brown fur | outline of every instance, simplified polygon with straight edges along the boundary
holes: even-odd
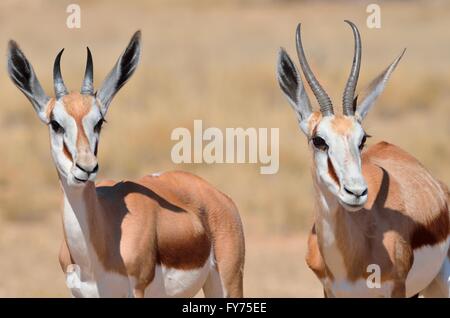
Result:
[[[56,101],[54,98],[51,98],[47,104],[46,109],[46,115],[49,120],[51,118],[51,114],[54,108]]]
[[[330,159],[328,158],[327,162],[328,166],[328,172],[331,177],[336,183],[338,185],[340,185],[340,183],[335,170],[333,165]]]
[[[82,120],[88,114],[92,107],[94,99],[95,98],[89,95],[84,95],[77,92],[72,92],[66,95],[61,99],[67,113],[75,120],[77,127],[77,140],[76,144],[78,157],[77,159],[77,163],[83,166],[96,166],[96,159],[90,148],[89,140],[84,130]],[[72,155],[64,143],[63,152],[72,162]]]
[[[315,129],[317,128],[317,124],[319,123],[322,118],[322,114],[319,112],[313,112],[310,117],[308,123],[308,127],[310,134],[310,136],[314,136],[315,134]]]
[[[404,283],[413,262],[413,250],[428,245],[432,246],[445,240],[450,234],[450,216],[448,208],[448,189],[441,183],[435,180],[421,164],[409,154],[395,146],[385,142],[381,142],[369,148],[362,156],[362,166],[363,174],[368,185],[368,200],[363,210],[353,213],[346,211],[340,207],[335,212],[337,233],[336,234],[337,244],[344,261],[349,281],[369,277],[366,269],[369,264],[377,264],[381,267],[382,281],[389,280],[394,281],[394,289],[391,296],[404,296],[405,287]],[[308,248],[307,263],[321,281],[324,277],[326,265],[321,255],[320,241],[314,229],[310,235]],[[332,275],[326,275],[329,279],[333,280]]]
[[[72,116],[77,122],[81,122],[82,118],[91,110],[94,97],[87,95],[80,94],[79,92],[72,92],[62,97],[62,101],[68,114]]]
[[[306,263],[313,271],[319,279],[323,279],[329,274],[326,265],[320,252],[319,247],[315,225],[313,227],[308,238],[308,246],[306,258]]]
[[[337,133],[341,135],[347,135],[352,133],[352,131],[354,123],[351,117],[340,115],[335,115],[331,121],[331,128]]]
[[[65,143],[64,141],[63,148],[63,152],[66,157],[71,161],[73,161],[73,160],[72,156]]]
[[[94,191],[92,183],[86,186],[85,200],[95,209],[90,212],[89,226],[92,243],[99,258],[106,270],[137,278],[136,296],[142,295],[143,291],[152,281],[156,264],[162,264],[168,267],[180,269],[191,269],[203,266],[212,247],[220,274],[226,289],[231,297],[242,297],[242,278],[244,262],[244,242],[242,226],[236,206],[227,196],[215,189],[204,180],[191,174],[183,172],[169,172],[156,176],[146,176],[134,182],[100,182]],[[66,250],[61,249],[61,266],[66,267],[68,262]]]
[[[236,207],[229,197],[218,191],[202,179],[191,174],[182,172],[169,172],[158,176],[147,176],[135,181],[118,182],[108,181],[100,183],[96,186],[90,181],[84,188],[83,199],[89,208],[88,215],[89,237],[96,253],[105,270],[136,278],[135,297],[143,297],[145,289],[153,280],[157,263],[172,268],[188,270],[203,267],[213,249],[216,265],[226,290],[231,297],[242,297],[243,291],[242,282],[245,250],[242,224]],[[78,129],[77,143],[78,163],[92,163],[96,159],[89,148],[89,142],[83,127],[82,120],[91,110],[94,97],[73,92],[63,97],[62,101],[68,114],[74,118]],[[74,263],[64,236],[60,252],[60,264],[65,272],[68,265]],[[64,148],[65,155],[72,160],[69,150]],[[48,111],[50,115],[54,105],[53,99]]]
[[[84,147],[89,144],[88,139],[83,128],[82,119],[88,114],[92,107],[94,97],[87,95],[83,95],[77,92],[72,92],[66,95],[62,99],[62,101],[68,114],[74,118],[77,126],[78,135],[77,138],[77,147]]]

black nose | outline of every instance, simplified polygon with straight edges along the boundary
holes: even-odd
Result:
[[[363,189],[353,189],[351,190],[344,186],[344,190],[349,194],[354,196],[359,197],[366,195],[368,193],[368,189],[367,188]]]
[[[99,168],[98,163],[97,163],[95,167],[91,170],[88,168],[82,166],[77,163],[76,162],[76,167],[88,174],[96,173],[97,172]]]

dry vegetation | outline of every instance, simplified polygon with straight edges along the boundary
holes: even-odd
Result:
[[[294,56],[294,29],[299,20],[304,23],[304,42],[313,67],[338,106],[349,69],[353,47],[351,31],[341,20],[350,18],[360,26],[364,45],[361,84],[367,83],[407,46],[408,51],[382,98],[364,125],[374,137],[369,141],[388,140],[410,151],[445,182],[450,185],[449,107],[450,88],[450,5],[443,2],[382,2],[382,29],[374,30],[365,29],[366,3],[360,2],[298,3],[294,1],[231,1],[225,2],[189,1],[131,1],[126,5],[118,1],[77,1],[82,7],[82,29],[70,30],[65,27],[67,1],[2,1],[0,5],[0,52],[5,52],[8,38],[16,39],[32,62],[39,77],[47,92],[52,92],[52,62],[59,48],[66,47],[62,69],[67,85],[73,89],[79,89],[85,62],[85,46],[89,45],[94,55],[96,84],[100,84],[135,29],[142,29],[144,42],[142,62],[135,75],[116,98],[110,110],[99,153],[101,172],[99,178],[132,178],[146,173],[175,169],[184,169],[199,174],[233,197],[241,211],[247,236],[246,296],[321,296],[320,286],[304,264],[305,234],[312,222],[312,191],[306,142],[297,127],[295,117],[279,90],[275,80],[275,64],[278,47],[283,45]],[[2,67],[0,73],[1,100],[0,117],[0,249],[0,296],[68,296],[57,261],[57,252],[62,229],[59,218],[61,194],[50,156],[46,128],[39,122],[27,100],[13,85]],[[280,171],[274,175],[259,175],[259,165],[175,165],[170,161],[171,130],[179,126],[192,128],[194,119],[203,119],[204,126],[227,127],[280,127]]]

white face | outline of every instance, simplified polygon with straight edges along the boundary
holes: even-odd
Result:
[[[101,112],[94,97],[75,93],[71,93],[56,101],[49,115],[49,126],[52,156],[58,171],[62,177],[66,179],[69,185],[82,186],[88,181],[94,181],[98,171],[97,150],[101,128],[104,120]]]
[[[390,76],[404,54],[405,50],[379,75],[372,82],[359,99],[355,98],[355,91],[359,73],[361,53],[361,41],[358,29],[354,24],[346,20],[353,30],[355,41],[355,50],[351,72],[344,91],[343,100],[343,115],[334,114],[332,103],[329,97],[315,77],[310,68],[306,59],[301,41],[300,23],[297,28],[296,37],[297,51],[303,73],[320,106],[321,112],[314,112],[303,84],[302,78],[292,60],[283,48],[279,50],[277,65],[277,79],[281,89],[296,113],[301,129],[307,136],[313,152],[316,176],[320,186],[336,197],[341,205],[349,211],[356,211],[361,210],[368,199],[368,188],[362,173],[361,151],[364,145],[367,136],[360,124],[383,90]]]
[[[56,99],[49,97],[43,89],[30,63],[15,41],[9,41],[8,48],[8,74],[12,81],[24,95],[28,98],[41,121],[48,125],[50,130],[51,152],[60,177],[67,181],[68,185],[81,186],[95,179],[98,170],[97,153],[100,132],[104,117],[113,98],[134,72],[140,60],[141,32],[137,30],[131,39],[127,47],[119,57],[115,65],[94,95],[93,82],[93,64],[91,52],[88,47],[85,74],[81,88],[81,93],[76,92],[68,93],[61,75],[60,61],[63,50],[59,52],[55,59],[53,71],[54,77],[54,88]]]
[[[314,161],[318,178],[334,196],[336,196],[340,204],[349,211],[355,211],[360,210],[367,201],[368,195],[368,190],[367,185],[362,174],[361,161],[361,152],[364,146],[367,136],[360,124],[354,117],[336,115],[323,117],[315,112],[310,118],[310,125],[309,140],[314,156]]]

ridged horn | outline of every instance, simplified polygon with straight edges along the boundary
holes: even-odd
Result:
[[[354,37],[355,44],[354,49],[354,55],[351,69],[346,85],[343,95],[343,114],[349,116],[354,116],[354,107],[353,107],[355,92],[358,80],[360,70],[361,60],[361,54],[362,48],[360,34],[355,24],[350,21],[346,20],[344,21],[349,24],[352,29]]]
[[[301,24],[299,23],[297,27],[296,34],[296,43],[297,51],[301,67],[305,77],[317,100],[320,106],[320,110],[324,116],[329,116],[334,114],[333,108],[331,100],[323,88],[315,77],[312,71],[309,66],[303,48],[301,38]]]

